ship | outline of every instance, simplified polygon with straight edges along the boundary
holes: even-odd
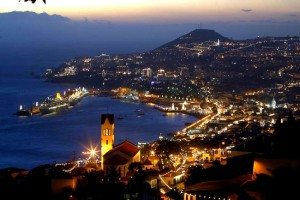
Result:
[[[63,92],[63,94],[59,93],[59,92],[54,95],[48,97],[44,100],[42,102],[40,106],[37,101],[30,109],[24,109],[22,105],[21,105],[19,109],[15,114],[15,115],[22,116],[30,116],[42,113],[43,115],[52,113],[56,113],[73,107],[78,103],[86,96],[90,93],[83,87],[77,87],[79,88],[72,89],[68,89],[68,90]]]
[[[14,114],[14,115],[21,116],[30,116],[38,114],[40,114],[40,110],[38,104],[38,102],[36,102],[36,104],[29,109],[26,109],[22,107],[24,106],[20,105],[19,110],[15,113]]]
[[[29,109],[26,109],[22,107],[24,106],[20,105],[19,110],[15,113],[14,114],[14,115],[21,116],[32,116],[32,114]]]
[[[139,103],[139,96],[138,98],[137,94],[134,93],[131,93],[121,96],[121,98],[123,102],[135,103]]]
[[[73,90],[71,90],[65,91],[63,95],[59,94],[61,93],[55,93],[57,94],[53,97],[54,96],[47,97],[45,101],[41,104],[40,108],[39,108],[41,113],[44,115],[46,114],[57,113],[72,107],[76,105],[79,102],[87,95],[88,95],[88,91],[84,88],[80,88],[80,87]]]
[[[40,107],[40,111],[43,115],[48,114],[55,113],[68,109],[69,105],[66,101],[60,98],[57,98],[58,94],[57,94],[55,98],[48,97],[41,105]]]
[[[135,111],[139,117],[140,116],[145,115],[145,111],[144,113],[143,109],[136,109]]]
[[[84,97],[88,95],[90,93],[84,88],[77,88],[74,90],[68,91],[67,94],[66,98],[69,103],[70,106],[74,106],[81,101]]]
[[[40,106],[36,105],[34,106],[32,106],[30,112],[31,110],[31,114],[33,115],[36,115],[41,113],[40,110]]]

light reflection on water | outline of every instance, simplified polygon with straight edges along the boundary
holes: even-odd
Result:
[[[184,123],[196,120],[193,117],[181,114],[177,114],[168,116],[164,116],[158,111],[146,105],[130,103],[126,103],[107,97],[87,97],[72,109],[56,115],[40,116],[36,116],[25,118],[12,115],[18,108],[20,104],[25,104],[30,105],[31,103],[44,98],[57,91],[61,91],[70,87],[70,85],[61,85],[46,83],[41,80],[26,76],[19,76],[11,77],[1,77],[0,94],[0,168],[11,166],[19,167],[30,168],[39,164],[68,160],[72,158],[75,151],[78,157],[83,149],[91,143],[97,144],[100,139],[100,115],[107,112],[115,114],[116,118],[121,115],[125,119],[116,119],[116,142],[128,139],[136,143],[139,141],[144,142],[148,142],[157,139],[160,133],[166,136],[168,134],[184,127]],[[137,109],[143,109],[146,114],[142,116],[138,116],[135,111]]]

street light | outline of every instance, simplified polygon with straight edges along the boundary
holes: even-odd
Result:
[[[91,157],[94,157],[96,154],[96,150],[94,149],[90,149],[89,153]]]
[[[97,147],[93,147],[92,144],[89,149],[88,147],[86,152],[81,152],[85,155],[89,155],[88,156],[87,160],[94,159],[96,158],[99,151],[98,152]]]

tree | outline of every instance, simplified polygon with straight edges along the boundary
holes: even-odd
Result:
[[[140,199],[141,199],[143,195],[152,193],[151,192],[151,187],[149,183],[147,182],[146,181],[146,173],[142,168],[142,164],[138,162],[134,162],[136,163],[131,163],[128,169],[131,175],[131,176],[128,182],[127,188],[127,192],[130,194],[137,194],[137,198]]]
[[[29,2],[35,3],[37,1],[35,0],[23,0],[26,2],[31,1]],[[44,0],[43,1],[46,5],[46,0]],[[21,1],[22,0],[20,0],[20,1]]]
[[[134,162],[130,164],[128,168],[129,172],[132,173],[136,171],[138,171],[142,170],[142,164],[139,162]]]
[[[109,183],[115,183],[119,182],[120,176],[120,175],[117,171],[117,169],[113,166],[109,167],[109,168],[108,172],[106,176],[106,181]]]

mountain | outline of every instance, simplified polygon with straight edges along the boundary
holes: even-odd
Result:
[[[178,37],[182,33],[192,29],[195,25],[190,24],[184,25],[169,24],[163,26],[159,24],[113,23],[102,20],[88,20],[90,19],[75,20],[59,15],[50,15],[46,13],[20,12],[0,13],[0,58],[1,62],[0,67],[7,65],[20,67],[28,63],[28,66],[37,66],[46,65],[40,62],[48,61],[61,62],[66,59],[78,56],[93,55],[100,53],[126,53],[147,51],[155,48],[174,38]]]
[[[50,15],[44,12],[39,14],[34,12],[27,11],[25,12],[18,11],[14,11],[12,12],[4,13],[0,13],[0,22],[3,23],[10,23],[12,19],[13,20],[19,20],[28,21],[28,20],[37,22],[38,21],[44,22],[59,21],[63,21],[67,22],[68,21],[72,21],[69,18],[54,14],[55,15]]]
[[[46,13],[39,14],[34,12],[16,12],[0,13],[0,46],[5,47],[51,47],[66,48],[70,47],[71,50],[77,49],[78,51],[83,48],[86,49],[99,49],[99,51],[122,53],[136,52],[148,50],[155,48],[176,37],[181,33],[192,29],[193,25],[176,25],[172,24],[163,26],[158,24],[113,23],[103,20],[90,20],[86,19],[78,20],[73,20],[63,16],[57,15],[50,15]],[[85,53],[90,54],[91,50]],[[79,54],[85,54],[84,52]]]
[[[195,30],[180,37],[168,43],[167,43],[160,47],[158,48],[166,48],[174,46],[181,44],[187,44],[204,42],[209,41],[215,41],[219,40],[222,42],[231,40],[221,35],[213,30],[203,29],[195,29]]]

